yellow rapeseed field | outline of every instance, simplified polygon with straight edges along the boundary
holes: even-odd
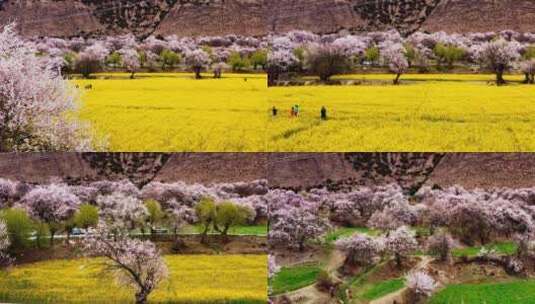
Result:
[[[194,80],[192,74],[178,73],[160,74],[138,74],[134,80],[128,79],[128,74],[100,74],[96,80],[77,80],[82,92],[83,107],[81,113],[81,118],[90,121],[100,135],[107,134],[111,151],[127,152],[132,151],[169,151],[173,152],[188,151],[256,151],[265,149],[266,112],[265,103],[266,75],[250,75],[224,74],[222,79],[213,79],[208,75],[203,80]],[[93,86],[93,90],[83,90],[88,83]]]
[[[149,298],[149,303],[265,303],[267,299],[267,257],[263,255],[174,255],[165,257],[170,273],[169,279],[162,284]],[[7,272],[0,272],[0,302],[5,301],[21,303],[133,303],[133,293],[125,288],[119,288],[113,279],[103,275],[100,266],[98,259],[81,259],[77,260],[55,260],[14,267]]]
[[[494,75],[469,75],[443,74],[403,75],[399,86],[389,85],[392,75],[352,75],[343,77],[373,82],[355,86],[312,86],[267,88],[265,75],[228,74],[218,80],[212,79],[194,80],[190,74],[142,74],[135,80],[129,80],[126,74],[110,74],[110,79],[88,80],[77,80],[80,85],[91,83],[95,89],[83,91],[82,119],[91,121],[100,134],[108,134],[112,151],[318,151],[459,151],[535,151],[535,137],[531,135],[535,129],[535,86],[520,85],[521,76],[509,76],[510,84],[502,87],[491,85]],[[300,118],[289,118],[290,106],[300,104]],[[330,120],[319,121],[320,106],[327,107]],[[276,118],[271,117],[270,110],[274,105],[280,110]]]
[[[401,85],[395,86],[388,83],[393,75],[354,75],[349,78],[372,80],[385,80],[385,84],[348,86],[280,87],[269,89],[268,102],[286,110],[283,116],[270,119],[267,128],[269,132],[268,151],[435,151],[446,152],[491,151],[535,151],[535,86],[522,85],[517,82],[501,87],[489,84],[493,79],[492,75],[424,75],[403,75]],[[303,114],[299,119],[289,118],[289,108],[298,103]],[[322,106],[327,108],[330,118],[327,122],[319,120],[319,113]],[[507,79],[517,81],[522,78],[516,75]]]

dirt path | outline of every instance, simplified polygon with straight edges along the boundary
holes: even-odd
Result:
[[[336,301],[330,298],[328,294],[320,292],[316,289],[315,284],[284,294],[294,303],[305,304],[326,304],[337,303]]]
[[[401,289],[392,293],[386,295],[378,299],[373,300],[368,304],[393,304],[394,302],[399,303],[403,303],[403,294],[407,288],[408,287],[405,287]],[[426,270],[429,264],[432,260],[432,258],[428,256],[423,256],[421,260],[412,270],[420,271],[421,270]]]
[[[339,250],[335,249],[334,249],[331,254],[329,258],[328,262],[326,266],[326,271],[337,280],[342,281],[342,278],[340,278],[337,270],[342,266],[345,260],[345,256],[344,253]]]
[[[334,299],[330,298],[330,296],[326,293],[321,292],[316,289],[315,284],[290,292],[284,294],[291,299],[293,303],[306,304],[330,304],[339,303]],[[345,255],[340,251],[335,249],[331,253],[324,269],[330,274],[337,280],[342,281],[342,279],[338,276],[337,269],[342,266],[345,259]]]

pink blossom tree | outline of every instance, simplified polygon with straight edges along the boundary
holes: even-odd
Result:
[[[414,233],[406,226],[402,226],[396,230],[389,233],[387,237],[384,238],[384,242],[385,250],[390,253],[394,255],[397,267],[401,267],[403,259],[418,248],[418,244],[414,236]]]
[[[107,225],[110,231],[117,232],[124,230],[128,230],[140,227],[142,228],[148,215],[148,211],[143,202],[135,197],[129,196],[119,192],[115,192],[110,195],[100,196],[97,199],[97,204],[99,208],[99,214],[102,219]]]
[[[101,43],[96,43],[86,48],[85,50],[78,54],[78,56],[76,60],[75,69],[85,77],[83,78],[89,78],[92,74],[100,71],[105,60],[109,53],[109,50]]]
[[[363,235],[359,234],[355,234],[348,238],[344,238],[337,240],[335,244],[338,249],[346,253],[346,258],[345,263],[352,265],[367,266],[373,263],[375,259],[379,256],[383,249],[383,243],[378,239],[374,239],[368,236]]]
[[[357,205],[358,203],[350,200],[344,199],[339,199],[334,201],[330,214],[331,221],[344,225],[349,226],[357,226],[362,224],[363,220],[362,215]]]
[[[22,198],[22,204],[27,209],[30,216],[37,220],[41,221],[48,224],[51,236],[50,243],[53,247],[55,234],[62,229],[65,222],[73,217],[80,204],[80,201],[77,196],[73,194],[67,186],[55,184],[52,184],[47,186],[39,186],[33,189]]]
[[[0,34],[0,89],[0,152],[13,151],[46,151],[65,150],[86,151],[95,149],[91,132],[87,125],[69,117],[69,113],[77,112],[78,97],[73,87],[59,75],[55,69],[49,65],[46,57],[37,57],[29,44],[23,41],[16,33],[13,24],[4,27]]]
[[[379,229],[387,230],[391,230],[396,229],[404,225],[415,225],[417,218],[417,214],[405,199],[397,201],[393,201],[390,205],[384,207],[383,210],[377,211],[371,216],[368,222],[368,226]]]
[[[525,79],[524,83],[529,84],[534,84],[535,82],[535,59],[530,59],[524,61],[520,63],[520,68],[521,72],[525,74]]]
[[[276,50],[268,53],[267,64],[268,82],[268,86],[274,86],[278,80],[281,74],[288,72],[299,63],[298,59],[295,55],[292,50],[283,49],[279,50]]]
[[[436,282],[431,276],[424,272],[420,271],[414,271],[409,273],[406,277],[407,294],[405,295],[407,303],[422,303],[426,298],[431,296],[434,291],[438,288],[438,284]]]
[[[444,232],[438,232],[428,238],[427,243],[427,250],[432,254],[437,255],[439,260],[443,262],[447,262],[451,260],[451,252],[454,246],[454,241],[448,233]]]
[[[310,240],[314,240],[318,238],[326,231],[327,223],[322,217],[308,209],[307,207],[294,207],[288,206],[271,213],[270,218],[270,228],[268,237],[270,245],[275,246],[285,246],[289,248],[294,248],[304,252],[306,242]]]
[[[399,43],[390,43],[382,49],[381,54],[383,57],[383,59],[388,66],[390,71],[397,75],[393,81],[394,85],[399,84],[399,80],[402,74],[403,74],[408,70],[409,66],[408,60],[405,55],[406,51],[404,46]]]
[[[280,267],[281,266],[277,265],[275,257],[272,255],[268,255],[268,274],[269,278],[271,278],[277,273],[280,271]]]
[[[7,207],[7,206],[10,200],[14,197],[16,190],[16,183],[10,180],[0,178],[0,209]]]
[[[197,79],[201,79],[202,77],[200,72],[208,66],[209,66],[211,62],[210,57],[208,53],[201,49],[197,49],[190,51],[185,54],[185,60],[187,65],[191,67],[195,74],[195,78]]]
[[[100,226],[96,234],[86,240],[86,247],[91,254],[104,257],[106,261],[104,264],[104,269],[114,275],[118,283],[135,291],[135,304],[144,304],[148,302],[148,297],[151,293],[168,275],[168,269],[159,251],[152,242],[129,238],[126,234],[116,234],[109,230],[104,226]]]
[[[185,204],[177,202],[175,199],[173,199],[163,205],[164,206],[165,218],[168,223],[173,231],[176,239],[178,236],[178,231],[187,224],[191,224],[196,222],[197,220],[196,214],[194,209]]]

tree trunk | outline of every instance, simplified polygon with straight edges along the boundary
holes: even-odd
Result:
[[[530,77],[529,73],[525,73],[525,79],[523,83],[525,84],[529,84],[530,82]]]
[[[498,71],[496,75],[496,81],[497,85],[502,85],[506,83],[503,77],[503,71]]]
[[[279,69],[272,68],[268,68],[267,72],[268,76],[268,87],[270,87],[275,86],[279,78],[280,74],[278,70]]]
[[[53,249],[54,244],[54,240],[55,232],[54,230],[50,230],[50,245]]]
[[[148,292],[142,290],[135,294],[135,298],[136,304],[147,304]]]
[[[229,226],[225,226],[225,227],[222,232],[222,235],[225,242],[228,241],[228,234]]]
[[[401,74],[399,73],[397,74],[396,75],[396,76],[393,82],[394,85],[398,85],[399,84],[399,80],[401,76]]]
[[[395,259],[397,267],[400,268],[401,268],[402,264],[401,261],[401,257],[397,252],[395,255]]]
[[[195,78],[197,79],[201,79],[202,77],[200,73],[201,73],[201,69],[199,68],[195,68]]]
[[[130,79],[134,79],[135,75],[135,72],[131,72]]]
[[[205,243],[206,241],[206,239],[209,227],[209,223],[207,226],[206,224],[204,231],[202,233],[201,239],[201,243]]]

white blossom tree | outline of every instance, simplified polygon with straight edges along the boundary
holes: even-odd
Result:
[[[73,119],[71,114],[77,111],[79,103],[76,91],[67,81],[63,80],[56,70],[50,63],[47,57],[37,57],[30,44],[22,40],[15,32],[15,25],[11,24],[4,27],[0,34],[0,152],[13,151],[51,151],[64,150],[86,151],[95,149],[93,137],[88,125]]]
[[[4,221],[0,218],[0,268],[1,268],[8,265],[12,262],[12,260],[7,253],[7,249],[9,248],[10,244],[9,234],[8,233],[7,226]]]
[[[139,56],[138,52],[134,49],[123,49],[118,52],[121,54],[122,58],[122,62],[125,69],[130,73],[131,73],[130,78],[134,79],[136,71],[140,68],[140,63]]]
[[[483,66],[496,74],[496,82],[499,86],[506,83],[503,77],[504,73],[511,68],[514,62],[520,58],[520,45],[516,42],[507,41],[503,39],[484,43],[476,50],[476,56]]]

